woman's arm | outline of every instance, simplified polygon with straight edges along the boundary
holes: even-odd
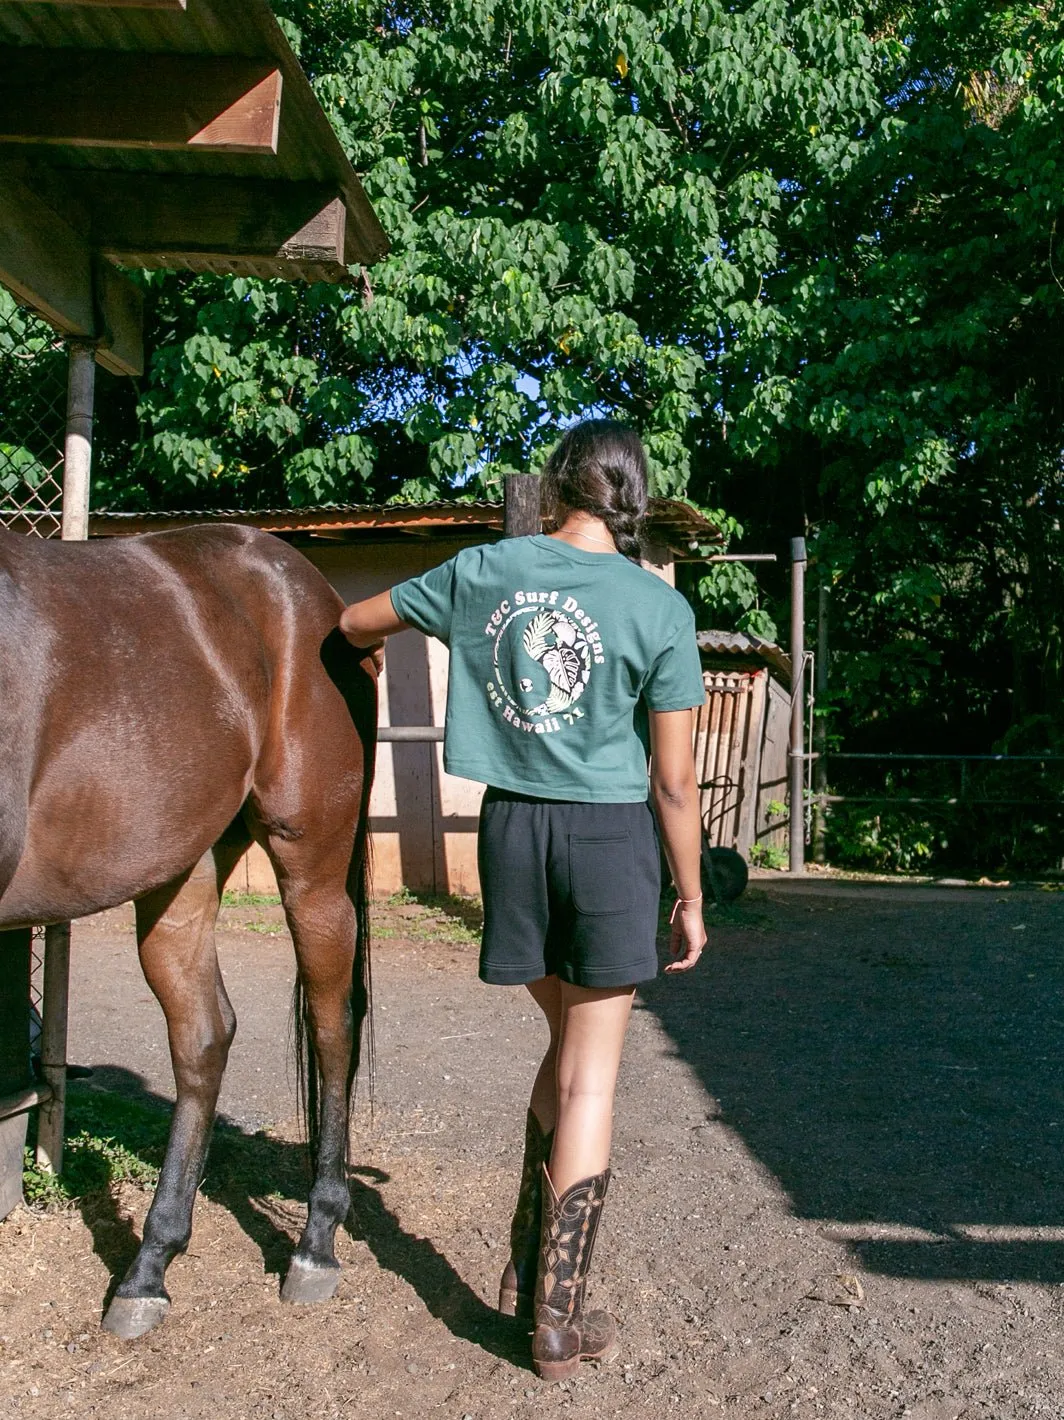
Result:
[[[387,636],[408,628],[409,624],[398,617],[392,604],[390,592],[386,591],[375,596],[348,605],[341,614],[339,625],[341,631],[351,644],[360,649],[376,647]]]
[[[692,745],[692,711],[683,710],[650,712],[651,756],[651,795],[667,859],[679,897],[684,900],[672,921],[671,951],[676,960],[665,968],[667,972],[687,970],[696,963],[706,940],[702,914],[701,885],[701,849],[702,827]]]

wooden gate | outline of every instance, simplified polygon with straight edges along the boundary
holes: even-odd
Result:
[[[703,673],[707,698],[696,719],[694,749],[703,823],[713,845],[734,848],[748,858],[755,846],[783,848],[788,838],[788,816],[782,805],[786,797],[787,737],[790,697],[765,668],[753,670],[713,670]]]

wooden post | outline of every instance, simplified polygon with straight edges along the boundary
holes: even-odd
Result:
[[[23,1151],[27,1132],[27,1112],[37,1099],[30,1067],[30,1023],[31,933],[28,928],[0,932],[0,960],[4,964],[0,976],[0,1129],[0,1220],[22,1202]]]
[[[792,875],[803,875],[805,870],[804,738],[804,636],[806,548],[804,537],[791,540],[792,567],[791,588],[791,627],[790,650],[792,667],[789,782],[790,796],[789,867]]]
[[[40,1106],[36,1159],[39,1168],[57,1174],[62,1171],[65,1115],[66,1071],[70,938],[70,923],[59,923],[46,927],[42,1003],[41,1072],[51,1097]]]
[[[38,1167],[59,1174],[62,1168],[65,1119],[66,1067],[69,977],[70,923],[59,923],[46,927],[42,1000],[42,1073],[51,1097],[40,1109],[36,1155]],[[83,540],[87,539],[93,429],[95,367],[95,347],[85,343],[69,344],[68,390],[64,458],[62,521],[62,540]]]
[[[540,506],[540,481],[537,474],[515,474],[506,476],[504,483],[504,536],[511,537],[534,535],[541,531],[542,521]]]

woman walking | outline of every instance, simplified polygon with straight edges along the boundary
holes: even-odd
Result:
[[[531,1091],[520,1192],[511,1228],[511,1255],[500,1284],[500,1311],[534,1320],[533,1361],[540,1376],[556,1380],[574,1374],[582,1360],[611,1360],[618,1351],[614,1318],[585,1306],[585,1284],[608,1181],[614,1090],[635,987],[657,975],[656,938],[660,877],[655,815],[678,896],[672,917],[670,973],[692,968],[705,942],[700,884],[700,822],[692,750],[692,711],[705,697],[691,611],[683,597],[635,563],[647,498],[646,456],[635,433],[611,421],[590,420],[569,429],[548,460],[541,479],[542,505],[553,532],[465,549],[436,569],[344,610],[340,627],[351,642],[365,648],[411,625],[451,647],[444,758],[447,772],[485,783],[478,852],[485,915],[479,974],[486,983],[525,986],[546,1017],[550,1042]]]

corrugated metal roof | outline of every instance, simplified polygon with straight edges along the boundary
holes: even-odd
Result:
[[[313,507],[260,510],[176,510],[153,512],[96,512],[90,516],[90,536],[128,535],[211,522],[244,523],[277,533],[368,533],[386,531],[446,534],[453,529],[499,530],[503,524],[502,502],[439,500],[425,503],[354,504],[350,505],[326,504]],[[651,499],[646,523],[651,539],[666,543],[678,556],[689,556],[699,545],[720,543],[721,531],[693,506],[677,500]]]
[[[773,670],[789,685],[791,678],[791,661],[789,655],[777,645],[743,633],[712,630],[697,631],[697,641],[700,651],[704,654],[763,663]]]

